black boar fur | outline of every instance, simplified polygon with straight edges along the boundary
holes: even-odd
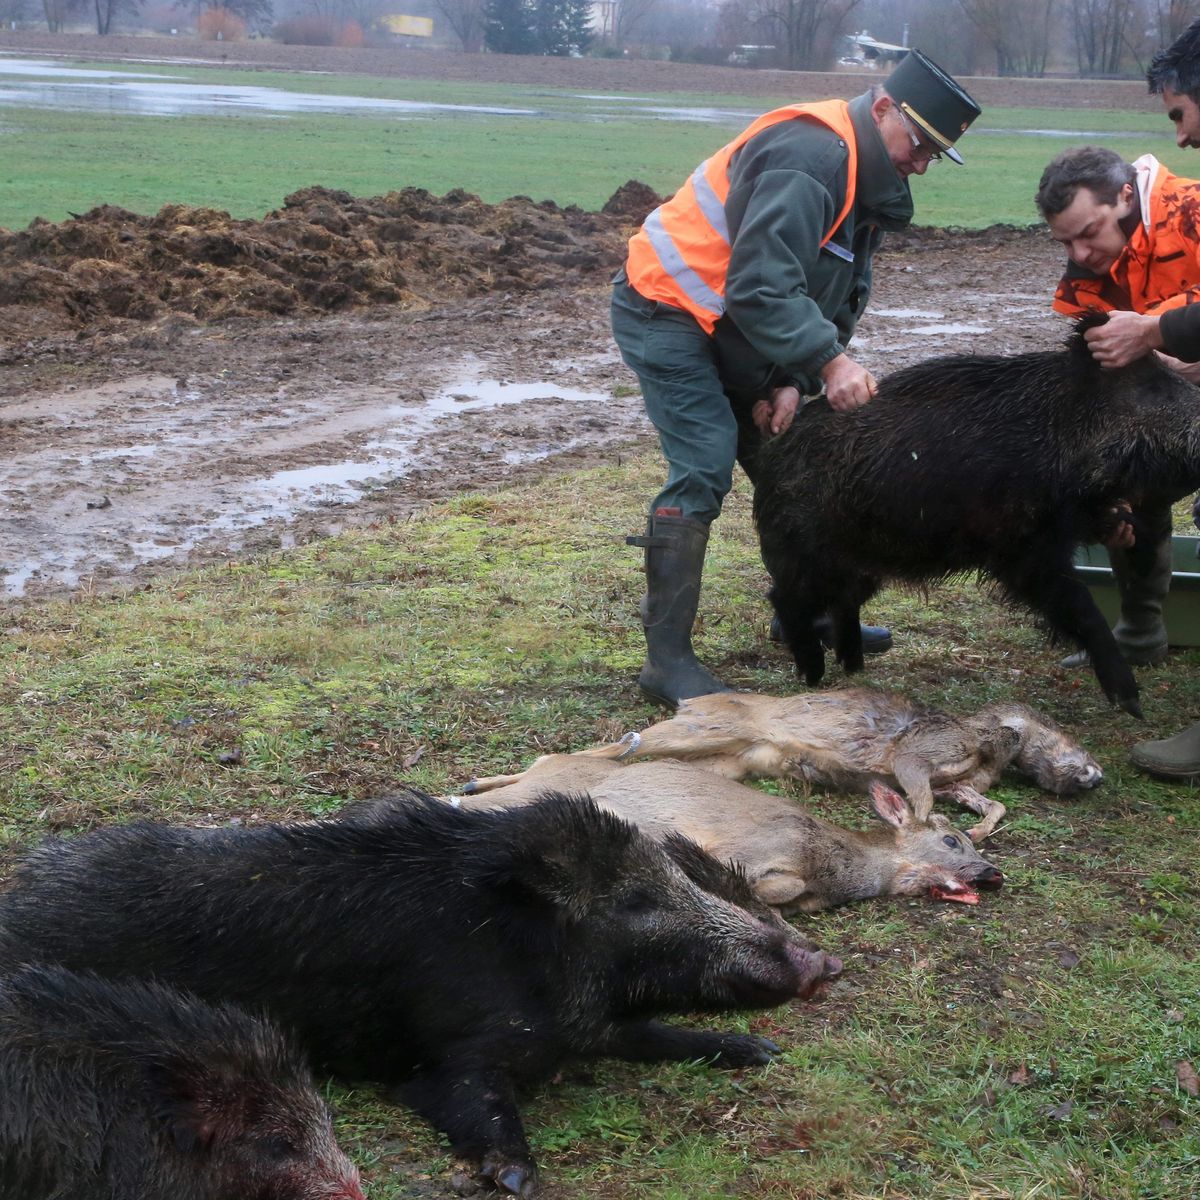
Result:
[[[313,1087],[306,1061],[272,1026],[229,1006],[213,1007],[150,983],[117,983],[53,967],[25,967],[0,980],[0,1196],[14,1200],[363,1200],[356,1170],[335,1144],[327,1109]]]
[[[1006,356],[965,356],[934,359],[882,378],[876,398],[852,414],[836,414],[821,400],[806,405],[789,431],[763,446],[755,465],[754,512],[765,565],[774,579],[771,599],[800,673],[813,685],[822,679],[825,658],[813,621],[825,611],[833,614],[835,655],[849,673],[863,668],[858,609],[889,579],[919,584],[971,571],[994,582],[1002,596],[1036,611],[1052,633],[1087,650],[1107,698],[1139,716],[1138,687],[1105,621],[1072,564],[1081,543],[1102,541],[1116,526],[1112,509],[1120,499],[1133,505],[1176,501],[1200,487],[1200,390],[1150,357],[1118,370],[1101,369],[1083,341],[1083,330],[1106,319],[1100,316],[1081,320],[1065,350]]]
[[[550,1076],[566,1057],[615,1056],[638,1060],[703,1059],[736,1066],[766,1062],[775,1047],[754,1036],[669,1027],[652,1020],[658,1014],[771,1006],[811,991],[836,961],[805,949],[776,926],[707,889],[747,889],[745,880],[693,847],[683,855],[706,888],[635,828],[580,799],[555,795],[525,809],[469,813],[416,793],[330,821],[251,828],[204,830],[146,824],[106,829],[74,840],[52,840],[27,856],[0,902],[0,964],[43,959],[120,978],[151,975],[199,994],[261,1008],[295,1033],[317,1061],[346,1076],[400,1083],[399,1095],[447,1135],[456,1153],[481,1161],[483,1174],[513,1193],[532,1194],[535,1172],[514,1096],[519,1082]]]

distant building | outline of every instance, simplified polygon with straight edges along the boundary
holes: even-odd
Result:
[[[848,35],[843,39],[846,44],[846,53],[839,61],[845,65],[858,65],[877,66],[881,64],[893,65],[905,57],[909,50],[908,46],[882,42],[872,37],[865,30],[859,33]],[[905,31],[905,41],[907,41],[907,25]]]

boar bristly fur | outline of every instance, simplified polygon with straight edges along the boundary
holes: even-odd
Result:
[[[113,977],[152,976],[210,998],[233,1000],[266,1012],[296,1034],[318,1062],[346,1076],[398,1083],[399,1095],[447,1135],[456,1153],[480,1162],[483,1174],[511,1193],[533,1194],[535,1171],[514,1097],[519,1082],[551,1076],[565,1058],[610,1055],[635,1059],[705,1059],[737,1066],[767,1062],[774,1048],[757,1036],[662,1026],[655,1015],[772,1006],[808,993],[838,964],[804,948],[777,927],[694,882],[663,850],[627,823],[586,802],[561,795],[511,813],[462,812],[417,793],[334,820],[248,828],[203,830],[147,824],[110,828],[73,840],[50,841],[25,859],[0,904],[0,961],[47,960]]]
[[[1150,356],[1120,370],[1102,370],[1089,353],[1081,332],[1100,318],[1082,321],[1066,350],[1007,356],[965,356],[934,359],[885,376],[873,401],[851,414],[834,413],[823,401],[806,405],[788,432],[766,443],[757,461],[754,509],[765,564],[774,581],[771,598],[800,673],[813,685],[824,675],[824,655],[813,621],[827,611],[833,615],[835,655],[848,672],[863,668],[858,609],[889,579],[921,584],[968,572],[992,581],[1004,597],[1037,612],[1053,634],[1087,650],[1104,694],[1127,711],[1140,716],[1137,685],[1104,619],[1072,566],[1079,544],[1102,541],[1115,529],[1117,502],[1139,505],[1175,501],[1200,488],[1200,391]]]
[[[269,1024],[227,1005],[215,1007],[149,982],[118,983],[52,966],[26,966],[0,979],[0,1196],[14,1200],[363,1200],[356,1170],[335,1143],[328,1110],[314,1088],[306,1060]]]

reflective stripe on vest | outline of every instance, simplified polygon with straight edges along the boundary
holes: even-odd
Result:
[[[691,313],[708,334],[725,310],[725,284],[731,250],[725,206],[729,191],[729,165],[734,153],[759,132],[787,120],[808,119],[824,125],[842,138],[848,149],[848,174],[844,204],[819,246],[826,247],[854,205],[858,148],[847,103],[843,100],[786,106],[761,116],[742,133],[695,169],[676,195],[653,211],[630,241],[626,272],[630,285],[647,299],[666,302]]]

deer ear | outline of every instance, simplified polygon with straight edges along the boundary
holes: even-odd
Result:
[[[897,792],[878,780],[872,780],[869,790],[874,811],[885,823],[897,829],[901,828],[912,819],[912,812],[906,799]]]

